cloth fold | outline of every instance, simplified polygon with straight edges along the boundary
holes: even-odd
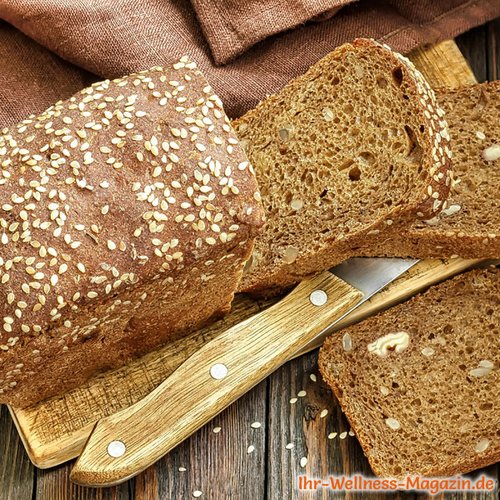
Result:
[[[191,0],[199,21],[211,50],[216,64],[225,64],[248,49],[256,43],[274,34],[285,31],[313,19],[324,20],[331,18],[341,7],[358,0],[207,0]]]
[[[332,17],[321,22],[308,22],[298,27],[262,40],[228,64],[219,67],[212,57],[211,49],[202,31],[191,3],[186,0],[48,0],[10,0],[0,2],[0,18],[13,25],[27,36],[22,35],[6,23],[0,23],[0,126],[15,122],[30,113],[39,112],[59,98],[65,98],[97,77],[112,78],[157,65],[168,65],[186,53],[195,60],[222,99],[229,115],[235,117],[253,107],[267,95],[275,92],[337,46],[356,37],[371,37],[387,43],[403,53],[423,43],[431,43],[451,37],[500,15],[500,0],[420,0],[360,0],[344,7]]]

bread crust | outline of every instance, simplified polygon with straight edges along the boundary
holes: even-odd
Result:
[[[2,251],[0,258],[1,329],[0,348],[0,402],[23,407],[73,388],[100,371],[119,366],[162,343],[182,336],[228,310],[255,236],[264,221],[254,172],[237,140],[217,96],[193,62],[184,57],[169,68],[158,67],[111,81],[99,82],[37,116],[31,116],[13,128],[3,130],[0,139],[0,232]]]
[[[470,443],[463,443],[463,453],[442,457],[437,465],[427,464],[423,462],[408,464],[407,454],[403,459],[402,452],[408,451],[392,447],[389,455],[395,459],[391,465],[383,458],[388,446],[383,444],[384,437],[374,437],[376,430],[370,418],[366,418],[361,411],[365,403],[360,399],[364,389],[354,381],[350,386],[350,376],[344,368],[354,362],[348,362],[348,356],[357,357],[359,349],[366,350],[366,345],[388,332],[382,329],[388,324],[394,325],[394,330],[402,329],[401,325],[402,321],[413,323],[410,342],[418,343],[419,339],[428,334],[422,321],[421,312],[425,308],[432,315],[432,305],[438,300],[445,301],[453,296],[467,297],[471,304],[472,314],[481,314],[476,306],[498,300],[498,291],[500,270],[495,268],[485,270],[473,270],[458,276],[443,283],[432,287],[426,292],[358,324],[337,332],[326,339],[320,351],[318,362],[321,374],[334,393],[351,425],[375,474],[386,477],[402,477],[419,474],[430,477],[447,476],[466,473],[491,464],[500,460],[500,447],[497,440],[490,440],[490,447],[485,451],[477,454],[470,451]],[[420,380],[414,379],[415,388],[405,384],[399,397],[409,394],[413,397],[425,398],[424,389],[418,385]],[[403,351],[394,356],[406,357],[405,364],[418,367],[418,360],[413,361],[420,353]],[[343,339],[346,334],[350,336],[353,347],[352,355],[342,349]],[[494,408],[499,404],[498,393],[493,384],[488,393],[493,399],[492,403]],[[498,353],[492,345],[489,353],[498,369]],[[441,436],[431,434],[435,429],[426,429],[431,433],[429,441],[438,443]],[[419,442],[408,440],[405,446],[410,449],[420,446]],[[371,389],[367,387],[368,394],[365,398],[376,400],[380,395],[370,393]],[[443,374],[442,384],[446,384],[452,375]],[[459,360],[467,365],[467,357],[474,357],[470,354]],[[397,360],[393,365],[396,372],[401,361]],[[437,408],[438,414],[446,414],[444,408]],[[485,429],[491,436],[495,434],[495,429]],[[404,379],[394,379],[400,384],[405,383]],[[469,410],[465,404],[462,413]],[[439,397],[433,393],[433,397],[439,401]],[[454,427],[450,421],[450,433]],[[380,408],[380,413],[389,410]],[[439,331],[433,330],[437,338]],[[367,362],[366,369],[371,369]],[[377,362],[371,359],[370,364]],[[452,356],[448,352],[443,355]],[[464,302],[464,308],[469,306]],[[474,436],[477,440],[481,436]],[[404,328],[408,329],[409,323]],[[474,422],[472,414],[470,418]]]

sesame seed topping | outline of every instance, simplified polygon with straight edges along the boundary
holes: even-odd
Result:
[[[64,315],[76,313],[87,300],[108,300],[125,285],[133,285],[146,277],[160,276],[165,285],[175,285],[174,271],[183,267],[187,255],[200,259],[200,280],[213,279],[214,275],[207,272],[213,251],[212,246],[233,241],[240,230],[235,213],[231,213],[222,197],[245,196],[244,211],[249,215],[258,208],[252,200],[261,200],[254,183],[248,189],[248,171],[253,174],[253,170],[239,148],[220,101],[198,73],[192,71],[197,66],[186,58],[165,69],[159,68],[97,84],[11,129],[3,129],[0,136],[0,183],[2,195],[0,201],[0,284],[5,287],[2,329],[15,339],[17,333],[34,334],[52,328],[50,320],[67,329],[68,338],[58,338],[62,352],[66,352],[70,341],[92,333],[100,320],[82,326],[79,319],[69,319]],[[114,303],[114,314],[124,307],[137,307],[133,300]],[[188,83],[204,91],[197,96],[187,91]],[[114,251],[112,265],[102,261],[109,251]],[[227,254],[231,267],[241,259],[237,255]]]

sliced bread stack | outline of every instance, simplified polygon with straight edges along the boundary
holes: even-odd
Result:
[[[336,333],[327,339],[320,352],[319,363],[321,373],[336,395],[376,475],[400,477],[415,473],[430,476],[446,476],[467,472],[500,461],[500,270],[494,269],[474,270],[431,288],[427,292],[351,327]]]
[[[452,90],[442,90],[436,91],[438,101],[445,111],[451,138],[453,170],[456,180],[453,184],[449,199],[440,215],[425,221],[417,221],[410,226],[392,227],[375,244],[371,242],[353,251],[363,255],[411,256],[420,258],[460,256],[466,258],[500,258],[500,80]]]
[[[374,242],[396,221],[412,222],[417,218],[432,218],[441,209],[448,194],[451,181],[449,171],[449,138],[443,112],[436,103],[433,92],[422,76],[406,58],[370,40],[362,39],[340,47],[312,67],[307,73],[291,82],[279,93],[270,97],[253,110],[234,122],[235,130],[255,170],[267,217],[266,229],[260,233],[240,286],[240,291],[271,293],[289,286],[312,274],[331,267],[349,256],[351,248]]]

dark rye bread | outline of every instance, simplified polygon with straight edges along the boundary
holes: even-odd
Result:
[[[263,219],[255,178],[218,99],[194,63],[185,57],[169,68],[155,68],[112,81],[101,82],[3,132],[0,139],[0,402],[22,407],[75,387],[99,371],[122,365],[130,358],[180,336],[228,310],[245,261]]]
[[[435,102],[434,93],[410,61],[386,47],[369,40],[362,39],[340,47],[313,66],[307,73],[291,82],[279,93],[270,97],[232,124],[255,170],[267,217],[265,228],[260,234],[240,285],[240,291],[258,292],[284,288],[311,274],[328,268],[349,257],[351,248],[378,238],[380,234],[396,220],[411,221],[418,217],[429,218],[439,211],[448,194],[450,185],[448,135],[444,114]]]
[[[327,339],[320,352],[319,363],[321,373],[337,397],[375,473],[380,476],[404,476],[410,474],[420,474],[428,476],[449,476],[470,471],[497,462],[500,458],[500,284],[498,269],[472,270],[431,288],[427,292],[351,327],[338,332]],[[381,356],[384,335],[394,334],[392,341],[386,337],[386,356]]]
[[[500,80],[451,90],[446,89],[436,90],[437,100],[445,111],[451,138],[453,170],[456,181],[452,185],[450,195],[443,210],[438,216],[426,221],[417,221],[408,227],[392,227],[373,246],[366,245],[356,251],[367,256],[410,256],[419,258],[459,256],[465,258],[500,258]]]

